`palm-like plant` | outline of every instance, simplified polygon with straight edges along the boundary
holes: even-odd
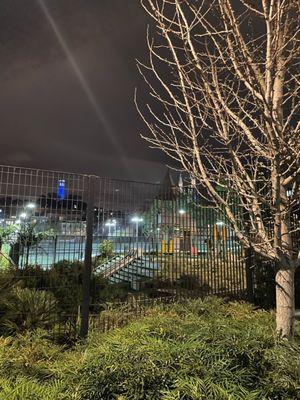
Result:
[[[53,294],[50,292],[39,290],[25,288],[15,287],[9,295],[4,301],[5,311],[1,324],[5,330],[11,333],[16,332],[21,332],[29,330],[33,330],[39,328],[47,328],[52,327],[56,319],[57,302]]]
[[[10,251],[9,256],[15,266],[19,266],[19,261],[20,255],[25,255],[25,266],[28,266],[30,247],[37,246],[40,242],[51,234],[51,232],[37,232],[37,221],[32,221],[23,224],[17,229],[16,229],[15,233],[12,238],[12,242]]]

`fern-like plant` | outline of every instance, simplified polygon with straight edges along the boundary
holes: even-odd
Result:
[[[15,287],[10,293],[4,303],[6,307],[4,316],[2,318],[1,324],[4,329],[10,333],[17,332],[22,332],[39,328],[50,328],[55,322],[56,318],[57,302],[52,293],[45,291],[25,288]]]

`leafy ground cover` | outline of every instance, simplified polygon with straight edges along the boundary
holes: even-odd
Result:
[[[47,337],[47,332],[43,331],[28,332],[13,338],[8,337],[0,339],[0,400],[113,400],[159,400],[295,400],[300,398],[300,352],[299,335],[293,343],[279,340],[276,336],[273,313],[254,309],[249,304],[236,302],[228,303],[216,298],[207,298],[166,307],[155,307],[148,310],[146,315],[122,328],[105,333],[94,332],[90,337],[87,344],[79,344],[71,348],[55,344]]]

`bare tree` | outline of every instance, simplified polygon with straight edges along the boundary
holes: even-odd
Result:
[[[299,203],[300,139],[299,102],[300,82],[300,1],[294,0],[142,0],[142,5],[155,22],[157,38],[154,42],[148,31],[149,65],[138,63],[139,69],[149,87],[149,91],[155,102],[138,108],[149,129],[149,134],[142,136],[154,147],[160,149],[173,159],[206,189],[207,196],[226,216],[241,243],[266,259],[275,261],[278,267],[276,273],[277,331],[283,337],[292,338],[294,331],[294,274],[300,263],[300,253],[294,239],[299,220],[292,224],[291,216]],[[230,196],[222,196],[215,187],[222,184],[231,192],[237,194],[242,207],[247,211],[250,229],[247,230],[232,210]],[[160,109],[152,105],[160,102]]]

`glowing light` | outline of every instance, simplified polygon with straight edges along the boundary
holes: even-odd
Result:
[[[112,221],[107,221],[105,224],[105,226],[109,226],[108,227],[112,226],[116,226],[116,220],[110,220]]]
[[[135,216],[130,220],[133,222],[140,223],[138,222],[143,222],[143,218],[136,216]]]
[[[180,215],[182,215],[186,213],[187,212],[183,209],[181,209],[178,211]]]
[[[215,225],[222,226],[224,225],[224,222],[222,221],[219,221],[215,223],[217,224]]]
[[[112,227],[116,227],[116,220],[112,219],[114,220],[108,220],[105,224],[105,226],[109,227],[108,228],[108,235],[111,236],[111,229]]]
[[[28,216],[27,215],[24,211],[24,213],[21,213],[19,217],[23,219],[24,219]]]
[[[32,209],[36,208],[36,205],[33,203],[29,203],[25,206],[27,207],[25,208]]]

